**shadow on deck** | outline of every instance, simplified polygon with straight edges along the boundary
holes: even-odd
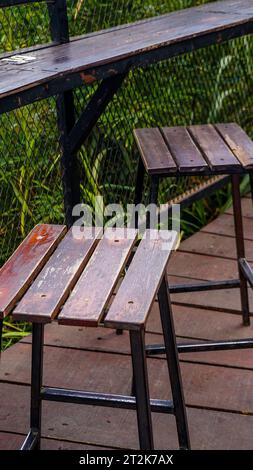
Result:
[[[184,354],[180,356],[192,445],[192,449],[253,449],[253,350],[230,351]],[[44,385],[74,388],[116,393],[129,393],[131,385],[131,366],[128,333],[119,336],[107,329],[70,328],[51,324],[45,329],[45,352]],[[135,412],[131,411],[54,403],[43,403],[42,449],[135,449],[138,445],[137,429]],[[214,340],[253,337],[253,326],[243,328],[239,314],[240,304],[239,290],[231,290],[173,295],[172,300],[178,341],[200,340]],[[219,217],[181,245],[180,251],[174,254],[169,264],[169,275],[172,282],[190,282],[194,279],[205,280],[234,279],[237,275],[237,263],[235,259],[235,244],[232,211],[228,210],[226,214]],[[29,396],[31,339],[28,337],[3,353],[0,372],[0,449],[18,449],[29,427]],[[177,449],[177,441],[174,416],[153,414],[156,449]],[[170,394],[165,360],[157,357],[149,360],[151,395],[155,398],[168,398]],[[253,263],[253,214],[250,198],[243,198],[243,204],[247,259]],[[148,325],[147,342],[154,343],[159,342],[161,334],[157,306],[155,304]]]

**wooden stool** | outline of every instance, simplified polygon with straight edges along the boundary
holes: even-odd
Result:
[[[107,229],[101,238],[101,230],[91,237],[86,228],[81,239],[75,238],[73,230],[66,231],[66,226],[40,225],[35,227],[0,271],[0,310],[3,315],[12,312],[14,319],[32,322],[32,357],[30,430],[21,449],[39,449],[41,433],[41,404],[43,400],[129,409],[136,409],[137,414],[140,448],[144,450],[154,449],[151,412],[175,414],[180,449],[189,449],[190,445],[185,406],[169,295],[166,280],[166,268],[170,254],[177,240],[177,234],[173,232],[166,232],[167,240],[157,231],[148,230],[135,251],[128,269],[122,280],[124,268],[129,260],[137,241],[137,230],[128,230],[128,238],[124,229]],[[57,319],[60,324],[92,327],[103,326],[116,329],[129,330],[135,390],[135,396],[117,395],[47,387],[42,387],[43,349],[43,325]],[[150,400],[144,337],[145,327],[150,310],[157,294],[158,296],[163,333],[173,400]]]
[[[240,193],[240,175],[250,173],[252,189],[253,153],[253,142],[241,128],[235,123],[228,124],[206,125],[198,125],[183,127],[140,129],[135,130],[134,134],[141,156],[139,164],[136,188],[136,204],[141,203],[142,199],[144,174],[146,170],[151,180],[150,203],[157,203],[160,179],[165,177],[196,176],[208,176],[225,174],[231,175],[234,212],[234,217],[239,277],[239,279],[195,284],[170,286],[170,293],[194,292],[208,290],[234,288],[240,287],[243,323],[245,325],[250,325],[250,315],[247,282],[253,287],[253,272],[245,258],[245,254]],[[247,345],[251,347],[252,341]]]

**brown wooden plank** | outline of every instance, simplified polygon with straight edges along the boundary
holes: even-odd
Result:
[[[142,54],[146,52],[155,51],[162,47],[174,44],[182,44],[197,37],[205,36],[209,33],[223,31],[234,26],[247,24],[253,22],[253,8],[251,0],[228,0],[215,3],[215,7],[208,4],[188,10],[184,10],[148,20],[144,20],[134,24],[120,27],[112,31],[105,31],[99,34],[89,35],[71,43],[34,51],[35,60],[17,65],[9,65],[6,61],[1,63],[0,70],[0,98],[18,91],[30,88],[42,83],[48,82],[60,76],[66,76],[71,73],[76,73],[114,63],[124,59]],[[31,55],[30,50],[27,56]]]
[[[245,169],[253,169],[253,142],[243,129],[239,125],[235,123],[231,123],[225,124],[224,123],[215,125],[216,128],[226,143]]]
[[[232,315],[222,312],[205,310],[175,305],[173,311],[178,343],[193,342],[199,342],[213,340],[238,339],[253,337],[253,326],[245,328],[236,315]],[[73,348],[91,351],[129,355],[130,351],[129,336],[126,332],[122,335],[116,335],[114,330],[100,327],[96,329],[88,328],[60,326],[55,322],[46,326],[44,340],[44,345],[65,348],[71,348],[70,353]],[[180,356],[183,361],[198,362],[210,364],[253,369],[253,349],[247,350],[218,351],[210,353],[201,353],[183,354]],[[155,302],[150,313],[147,325],[147,331],[145,336],[146,344],[163,344],[159,313],[158,302]],[[21,342],[31,344],[31,334]],[[149,333],[149,328],[157,333]]]
[[[235,238],[217,234],[207,233],[202,232],[198,232],[186,240],[180,245],[179,251],[199,254],[230,259],[237,259],[236,251],[236,247]],[[245,244],[246,256],[247,260],[253,262],[253,240],[245,240]]]
[[[223,235],[235,237],[234,226],[234,219],[232,215],[228,214],[223,214],[218,217],[213,221],[208,224],[201,229],[202,232],[207,233],[211,233]],[[245,217],[243,220],[244,238],[247,240],[253,240],[253,219]]]
[[[66,230],[66,226],[41,224],[36,226],[19,246],[13,254],[0,270],[0,317],[6,315],[11,312],[16,303],[28,288],[30,284],[46,262],[52,252],[63,236]]]
[[[58,318],[59,323],[64,324],[85,326],[96,326],[100,322],[111,295],[122,271],[127,261],[137,237],[137,231],[133,230],[129,230],[130,237],[126,237],[126,233],[125,229],[107,229],[102,239],[96,249],[86,268],[73,290],[68,300],[64,306]]]
[[[208,124],[209,125],[201,125],[189,126],[188,129],[192,137],[204,154],[209,165],[212,170],[228,170],[233,167],[237,167],[240,168],[240,164],[238,160],[227,146],[224,141],[216,130],[212,125]]]
[[[89,444],[76,442],[72,442],[67,440],[59,440],[55,438],[51,439],[45,438],[42,437],[41,442],[41,450],[90,450],[95,452],[97,450],[106,450],[106,448]],[[19,450],[24,441],[26,435],[12,433],[2,432],[0,430],[0,450],[8,451],[9,450]]]
[[[186,337],[188,342],[190,342],[189,337],[193,340],[214,341],[219,341],[227,339],[245,339],[253,336],[253,326],[247,327],[243,326],[241,320],[238,315],[228,313],[224,311],[213,310],[205,308],[183,305],[176,305],[173,301],[173,313],[176,333],[179,338]],[[158,302],[156,301],[148,320],[147,325],[147,332],[152,332],[155,336],[162,333],[162,329],[159,315]],[[246,359],[245,365],[252,367]],[[205,353],[208,361],[209,354]],[[237,352],[239,356],[240,356],[238,349]],[[175,295],[172,296],[175,300]]]
[[[132,411],[72,405],[64,405],[57,403],[50,403],[46,402],[43,406],[43,418],[42,422],[43,434],[50,438],[42,443],[42,448],[58,449],[58,441],[63,445],[70,445],[69,439],[74,440],[72,449],[79,449],[82,442],[88,442],[102,447],[106,446],[110,449],[117,446],[126,449],[138,449],[138,439],[136,419],[136,413]],[[194,409],[188,408],[187,412],[189,423],[192,448],[200,450],[225,450],[244,449],[252,450],[252,436],[253,416],[202,409]],[[6,384],[2,384],[1,395],[8,411],[5,415],[3,406],[4,425],[9,431],[26,433],[29,426],[29,387]],[[178,449],[174,416],[169,415],[153,414],[155,449]],[[58,439],[54,446],[52,439]]]
[[[145,324],[164,273],[172,250],[177,242],[177,232],[167,232],[171,237],[166,244],[159,231],[148,230],[141,242],[123,281],[107,314],[104,323],[106,327],[110,327],[126,329],[137,329]]]
[[[173,305],[182,305],[210,310],[211,309],[238,315],[238,325],[241,325],[241,305],[239,289],[225,289],[223,290],[206,291],[195,293],[172,294],[171,297]],[[204,282],[198,279],[181,277],[172,274],[169,278],[169,282],[175,284],[199,282]],[[253,314],[253,292],[251,288],[249,288],[249,298],[251,314]]]
[[[172,275],[184,276],[189,278],[198,279],[209,281],[215,281],[225,279],[236,279],[238,275],[237,263],[235,260],[222,258],[187,252],[177,252],[172,255],[171,261],[168,266],[168,273]]]
[[[83,238],[76,238],[74,233],[71,229],[59,245],[46,265],[30,288],[19,303],[13,312],[13,319],[40,322],[50,322],[58,313],[61,306],[66,299],[88,261],[98,241],[98,238],[101,231],[96,231],[96,235],[91,237],[90,229],[84,229]]]
[[[241,200],[243,217],[252,218],[253,218],[253,207],[251,195],[248,199],[248,197],[243,197]],[[228,214],[233,214],[233,208],[232,206],[226,210],[225,213]]]
[[[199,150],[196,146],[191,136],[185,127],[179,127],[165,127],[161,129],[162,133],[167,144],[173,157],[177,163],[179,171],[189,171],[196,172],[207,170],[208,166],[204,158]]]
[[[130,356],[74,350],[70,351],[62,348],[52,348],[46,346],[44,349],[45,369],[43,382],[44,386],[63,387],[74,389],[99,391],[107,393],[128,394],[131,387],[132,366]],[[201,364],[180,362],[187,405],[201,407],[210,407],[215,409],[253,413],[252,389],[253,377],[252,370],[234,368]],[[0,380],[17,383],[28,386],[30,382],[30,368],[31,346],[26,344],[20,343],[9,349],[4,355],[1,363]],[[171,397],[168,374],[167,364],[165,360],[156,358],[148,359],[148,365],[150,381],[150,390],[152,398],[158,397],[162,399]],[[61,424],[64,418],[60,413],[58,419]],[[87,438],[87,431],[83,427],[84,439]],[[118,371],[116,376],[114,371]]]
[[[177,170],[177,166],[172,156],[170,151],[163,138],[159,129],[157,128],[153,128],[151,129],[138,129],[134,130],[134,134],[136,142],[143,160],[143,162],[147,172],[151,174],[155,174],[159,173],[164,174],[171,172],[175,172]]]

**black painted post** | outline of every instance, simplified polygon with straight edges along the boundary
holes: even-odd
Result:
[[[73,223],[72,209],[76,204],[80,203],[80,174],[78,164],[77,154],[70,152],[68,136],[75,123],[75,112],[73,92],[72,90],[59,94],[57,100],[58,126],[60,135],[59,136],[62,157],[61,158],[62,182],[63,186],[64,198],[65,220],[67,225],[70,227]],[[57,0],[52,4],[48,4],[48,9],[50,17],[50,26],[52,41],[59,43],[64,43],[69,42],[69,33],[67,11],[66,0]]]

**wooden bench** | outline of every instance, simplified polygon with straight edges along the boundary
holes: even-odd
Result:
[[[66,224],[70,227],[74,220],[72,213],[73,207],[80,202],[80,174],[77,153],[90,134],[100,117],[119,89],[131,69],[148,65],[213,44],[221,43],[253,32],[253,6],[251,0],[223,0],[124,25],[74,38],[69,39],[67,8],[65,0],[50,0],[48,4],[50,29],[53,43],[4,54],[0,58],[0,114],[51,96],[57,96],[58,123],[62,157],[61,162],[62,167],[65,216]],[[98,80],[101,82],[86,107],[77,119],[75,113],[74,99],[72,91],[75,87],[88,86]],[[203,186],[199,185],[190,199],[199,199],[204,192],[211,192],[227,183],[227,178],[216,177]],[[32,3],[36,0],[2,0],[0,7]],[[180,199],[187,203],[190,195],[186,194]]]
[[[157,203],[160,179],[167,177],[178,177],[188,175],[211,175],[222,174],[231,175],[235,231],[239,278],[203,283],[170,285],[170,293],[176,293],[206,291],[219,289],[240,288],[243,324],[247,327],[250,323],[250,315],[248,285],[253,286],[253,270],[245,258],[245,249],[243,231],[240,191],[240,175],[249,173],[251,185],[253,191],[253,142],[240,126],[235,123],[225,123],[221,124],[192,125],[185,127],[173,127],[137,129],[133,132],[140,154],[139,166],[136,187],[135,203],[139,205],[142,201],[143,184],[145,171],[150,177],[151,182],[150,193],[150,203]],[[252,338],[245,341],[238,341],[191,345],[180,347],[180,352],[195,351],[204,351],[247,348],[253,347]],[[164,350],[164,346],[148,346],[149,354],[161,354]]]
[[[0,100],[11,95],[16,96],[22,92],[37,89],[37,98],[35,91],[31,99],[42,98],[61,91],[85,84],[89,84],[93,81],[120,73],[124,73],[134,66],[142,66],[166,58],[217,42],[221,42],[253,31],[253,5],[251,0],[223,0],[217,2],[174,12],[169,14],[128,24],[76,38],[68,44],[50,46],[41,49],[36,48],[22,54],[20,61],[12,54],[5,55],[0,62]]]
[[[0,311],[2,316],[11,312],[15,320],[25,320],[33,323],[30,431],[21,449],[38,449],[40,445],[41,411],[41,401],[45,400],[133,409],[137,411],[140,445],[141,449],[153,449],[153,438],[151,412],[172,413],[176,418],[180,448],[185,449],[190,447],[186,415],[169,294],[165,278],[167,265],[171,251],[177,242],[177,234],[173,232],[148,230],[132,254],[137,241],[137,230],[130,229],[107,229],[102,235],[101,230],[96,230],[91,237],[90,229],[85,229],[81,237],[76,238],[73,230],[66,231],[66,227],[60,226],[41,225],[34,228],[0,272]],[[75,390],[42,387],[43,345],[43,325],[57,319],[59,324],[92,327],[103,325],[109,328],[129,330],[135,389],[135,396],[113,395]],[[150,400],[145,347],[145,325],[156,295],[158,295],[173,401],[167,400]],[[129,266],[124,276],[127,261]]]

